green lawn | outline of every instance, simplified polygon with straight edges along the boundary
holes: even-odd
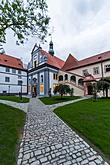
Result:
[[[29,98],[22,97],[22,101],[20,98],[21,97],[13,96],[0,96],[1,101],[2,100],[5,100],[12,101],[20,103],[25,103],[29,102]]]
[[[0,165],[12,165],[16,164],[17,145],[19,141],[20,135],[21,137],[21,132],[23,128],[25,120],[25,113],[18,109],[13,108],[9,106],[2,104],[0,104]]]
[[[56,104],[62,102],[64,102],[77,99],[81,97],[77,96],[72,96],[74,97],[68,96],[63,96],[61,99],[61,96],[54,96],[50,97],[44,97],[39,99],[43,102],[43,103],[47,105]]]
[[[84,136],[91,142],[96,146],[110,159],[110,99],[106,100],[107,99],[102,99],[95,102],[94,102],[91,100],[85,100],[75,103],[71,104],[55,109],[55,111],[54,112],[67,123],[68,123],[69,126],[75,130],[76,130]]]

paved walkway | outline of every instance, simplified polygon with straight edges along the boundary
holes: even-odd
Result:
[[[25,124],[23,137],[21,142],[20,147],[17,165],[108,165],[108,163],[104,161],[100,155],[95,151],[81,138],[74,132],[61,120],[46,106],[39,100],[35,98],[33,98],[30,103],[29,106],[29,110],[27,114],[27,119]]]
[[[17,108],[25,112],[26,114],[27,112],[29,103],[19,103],[11,101],[4,100],[0,100],[0,103],[5,104],[11,106],[15,108]]]
[[[73,103],[83,100],[88,99],[88,97],[81,97],[81,98],[73,100],[68,101],[55,104],[49,105],[45,105],[52,110],[57,109],[55,108],[59,107]],[[89,96],[89,98],[90,98],[90,97]]]

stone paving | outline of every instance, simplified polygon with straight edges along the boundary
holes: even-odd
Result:
[[[78,101],[87,99],[91,97],[92,96],[87,97],[82,97],[78,99],[68,101],[55,104],[49,105],[45,105],[52,110],[57,109],[55,108],[59,107],[73,103],[78,102]]]
[[[19,103],[11,101],[4,100],[0,100],[0,103],[5,104],[11,106],[15,108],[17,108],[25,112],[26,114],[27,112],[29,103]]]
[[[74,132],[60,119],[46,106],[39,100],[35,98],[33,98],[30,103],[26,121],[24,128],[24,132],[20,147],[18,158],[17,165],[110,165],[106,162],[105,162],[103,158],[95,151],[81,138]]]

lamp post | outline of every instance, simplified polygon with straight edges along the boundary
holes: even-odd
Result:
[[[21,101],[22,99],[22,87],[23,81],[21,81]]]
[[[101,69],[102,81],[102,85],[103,95],[104,97],[104,86],[103,88],[104,82],[103,84],[104,78],[103,69],[103,65],[102,56],[99,56],[98,59],[100,59],[101,65]]]
[[[8,86],[9,90],[8,88],[8,92],[10,95],[10,85]]]

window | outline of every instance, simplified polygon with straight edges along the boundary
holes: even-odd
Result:
[[[5,77],[5,82],[10,82],[10,77]]]
[[[94,66],[93,71],[94,76],[95,74],[99,74],[99,67],[95,67]]]
[[[18,79],[23,79],[21,78],[23,77],[18,75]]]
[[[76,82],[76,75],[75,77],[74,75],[70,77],[70,81]]]
[[[86,69],[81,72],[83,72],[83,76],[87,76],[89,74],[87,69]]]
[[[41,75],[41,83],[43,83],[43,75]]]
[[[21,74],[21,70],[18,70],[18,74]]]
[[[16,73],[16,70],[14,69],[12,69],[12,73]]]
[[[22,85],[22,81],[20,80],[18,80],[18,85]]]
[[[36,68],[37,64],[35,60],[34,63],[34,68]]]
[[[110,65],[105,65],[105,72],[110,72]]]
[[[68,76],[69,75],[65,74],[65,80],[68,80]]]
[[[56,74],[56,80],[58,80],[58,74]]]
[[[59,77],[59,81],[63,81],[63,76],[61,74]]]
[[[53,74],[53,78],[55,81],[56,77],[56,74],[54,72]]]
[[[10,68],[6,67],[6,72],[10,72]]]
[[[53,73],[53,79],[56,80],[58,79],[58,75],[55,73]]]
[[[42,83],[40,86],[40,92],[43,93],[44,91],[44,85]]]
[[[78,81],[78,85],[83,86],[83,79],[79,79]]]

